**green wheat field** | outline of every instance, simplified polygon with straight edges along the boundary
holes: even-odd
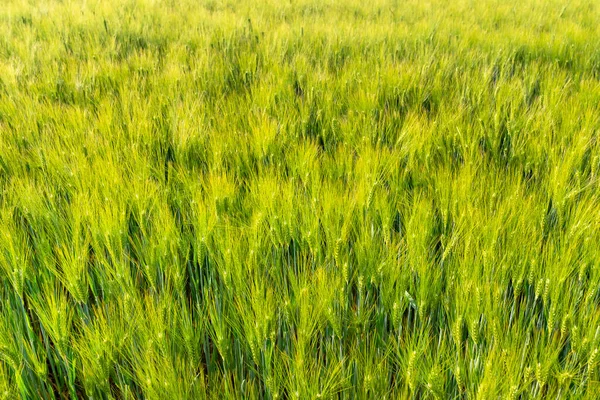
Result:
[[[600,392],[600,4],[593,0],[368,0],[3,0],[0,6],[0,399],[35,399],[598,399]]]

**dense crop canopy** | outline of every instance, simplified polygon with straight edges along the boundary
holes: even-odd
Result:
[[[600,4],[595,1],[305,0],[188,0],[64,1],[3,0],[0,9],[0,398],[188,399],[217,398],[306,399],[597,398],[600,391],[600,31]]]

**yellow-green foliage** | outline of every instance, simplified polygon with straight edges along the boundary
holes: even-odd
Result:
[[[214,399],[598,398],[600,386],[600,4],[592,0],[430,0],[201,0],[2,0],[0,7],[0,398]]]

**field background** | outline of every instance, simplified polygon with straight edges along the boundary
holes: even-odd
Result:
[[[188,1],[45,1],[3,0],[0,9],[0,398],[186,399],[217,398],[305,399],[598,398],[600,347],[600,5],[594,1],[378,1]]]

